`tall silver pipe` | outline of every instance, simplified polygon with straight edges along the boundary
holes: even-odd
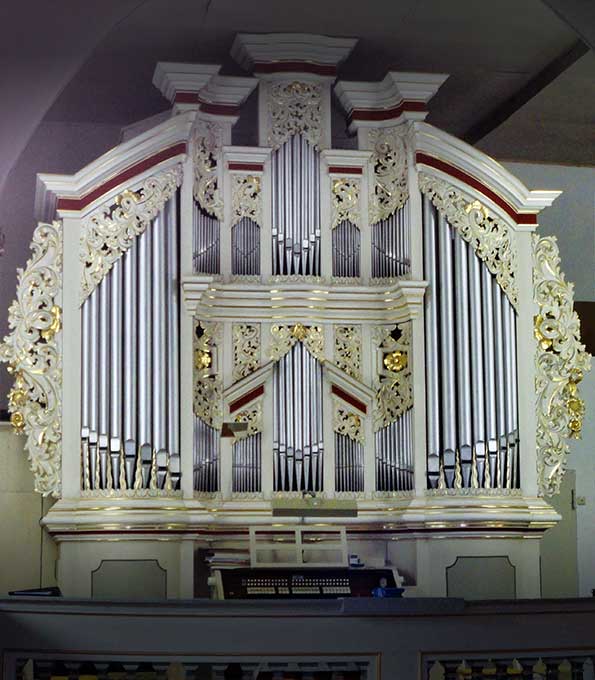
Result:
[[[506,428],[506,408],[504,350],[504,329],[502,315],[501,290],[496,280],[492,276],[492,286],[494,317],[494,334],[495,356],[497,419],[498,451],[498,484],[501,488],[506,486],[507,445]]]
[[[99,422],[99,321],[98,288],[88,297],[89,311],[89,344],[90,348],[89,355],[89,389],[90,393],[89,406],[89,466],[90,488],[94,489],[98,487],[99,481],[96,477],[96,468]]]
[[[110,415],[109,409],[110,369],[110,326],[109,322],[110,318],[109,312],[110,308],[110,277],[106,276],[98,286],[99,306],[99,437],[98,441],[100,461],[100,488],[107,488],[107,475]]]
[[[438,345],[438,317],[439,289],[436,271],[436,212],[428,198],[424,196],[423,203],[424,275],[429,284],[424,298],[425,312],[426,373],[427,389],[426,407],[427,411],[427,430],[428,450],[427,465],[428,483],[431,488],[436,488],[438,484],[440,461],[440,397],[438,363],[439,350]]]
[[[486,425],[487,445],[490,470],[490,476],[493,487],[497,486],[496,474],[498,445],[497,440],[496,399],[496,385],[494,339],[494,318],[492,288],[492,276],[486,266],[482,264],[482,300],[483,322],[483,344],[485,379],[486,413]]]
[[[110,414],[111,418],[110,433],[110,452],[112,471],[112,481],[114,488],[118,487],[120,472],[120,451],[122,444],[122,414],[123,410],[122,395],[122,278],[123,264],[121,260],[117,260],[114,264],[110,275],[111,281],[111,304],[110,311],[111,319],[110,338],[111,344],[110,385],[111,389],[110,402]]]
[[[124,426],[123,435],[124,441],[126,477],[127,488],[132,488],[134,484],[137,440],[137,341],[138,337],[137,318],[137,285],[138,241],[123,255],[124,277],[124,407],[123,414]]]
[[[138,289],[139,312],[138,321],[139,336],[138,341],[138,444],[140,449],[142,480],[143,488],[148,488],[150,480],[150,474],[152,458],[151,433],[152,411],[151,379],[152,367],[152,347],[151,343],[153,321],[152,317],[151,298],[153,292],[151,266],[151,230],[147,229],[139,238],[138,263],[139,284]]]
[[[166,298],[167,302],[167,315],[168,335],[167,358],[168,362],[167,373],[168,379],[167,410],[167,428],[168,442],[167,447],[170,457],[170,472],[174,489],[179,487],[181,474],[179,436],[180,423],[179,415],[179,289],[178,240],[178,222],[177,195],[167,203],[167,265],[168,269]]]
[[[163,488],[167,470],[167,441],[166,437],[167,417],[166,389],[167,383],[167,335],[165,286],[167,259],[165,234],[166,224],[164,210],[154,219],[152,226],[152,241],[151,264],[153,284],[151,300],[152,304],[152,336],[153,362],[151,374],[153,411],[152,416],[152,447],[156,454],[157,476],[157,488]]]
[[[518,379],[517,375],[516,328],[516,313],[511,304],[507,300],[507,305],[509,313],[511,338],[510,349],[510,362],[511,374],[510,383],[511,387],[510,398],[510,404],[512,423],[510,437],[513,448],[512,461],[512,487],[517,489],[520,485],[519,472],[519,453],[518,418]]]
[[[469,304],[468,245],[459,234],[455,232],[454,244],[455,248],[455,281],[456,303],[456,339],[458,407],[458,443],[463,481],[463,487],[469,487],[471,482],[472,462],[472,427],[471,404],[472,394],[470,373],[471,369],[470,353]]]
[[[91,340],[90,329],[90,314],[91,304],[89,298],[82,304],[82,325],[81,368],[81,394],[82,398],[81,407],[81,438],[88,439],[89,435],[90,383],[90,344]]]
[[[484,375],[483,346],[481,270],[482,264],[478,256],[473,252],[469,250],[470,272],[470,286],[471,354],[473,407],[473,435],[479,486],[483,486],[484,482],[486,451],[485,420],[485,398]]]
[[[455,360],[454,307],[453,287],[454,283],[453,272],[452,231],[450,226],[444,217],[440,215],[438,219],[440,271],[440,358],[442,382],[442,436],[443,460],[446,483],[449,488],[453,486],[456,448],[456,417]]]

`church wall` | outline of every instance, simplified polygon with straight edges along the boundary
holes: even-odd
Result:
[[[0,422],[0,468],[3,472],[0,476],[0,596],[11,590],[32,588],[55,585],[55,565],[57,552],[55,544],[39,524],[39,519],[51,508],[52,500],[42,498],[33,488],[33,476],[29,470],[26,454],[23,449],[25,438],[16,436],[9,424]]]
[[[560,189],[564,192],[550,207],[539,215],[539,234],[544,235],[553,235],[557,236],[561,257],[561,265],[567,280],[575,282],[575,301],[595,302],[595,168],[540,164],[505,162],[505,166],[530,188],[551,189]],[[595,585],[595,473],[595,375],[593,371],[586,375],[581,385],[581,393],[585,402],[586,410],[581,440],[571,441],[568,468],[576,471],[576,514],[578,581],[578,596],[590,596]],[[545,555],[556,555],[568,541],[567,532],[573,529],[568,523],[567,528],[560,527],[559,542],[547,546]],[[588,335],[587,323],[592,324],[587,317],[593,313],[590,304],[579,308],[583,329],[583,342]],[[544,597],[569,595],[570,582],[550,594],[545,583]],[[588,345],[587,349],[593,354],[594,348]],[[556,506],[559,512],[564,512],[564,508]]]

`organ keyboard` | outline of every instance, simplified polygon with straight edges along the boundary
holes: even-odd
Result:
[[[300,569],[278,568],[266,569],[238,568],[216,570],[214,580],[220,599],[294,599],[298,598],[321,599],[330,599],[344,597],[371,597],[373,590],[381,585],[381,580],[385,580],[384,588],[394,588],[400,586],[401,578],[391,569],[364,569],[330,568],[320,569],[306,568]]]

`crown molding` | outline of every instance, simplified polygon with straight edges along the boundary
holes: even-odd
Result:
[[[90,210],[111,193],[116,194],[124,181],[128,184],[150,171],[157,165],[174,164],[186,151],[186,144],[194,118],[194,113],[190,112],[172,117],[147,131],[115,147],[72,175],[46,174],[38,174],[35,203],[35,215],[38,220],[52,220],[61,199],[70,204],[79,203],[79,207],[71,208],[77,212]]]
[[[562,192],[545,190],[530,190],[518,179],[494,159],[463,141],[433,126],[423,122],[416,122],[412,125],[410,139],[418,160],[417,164],[418,170],[457,179],[457,170],[468,175],[482,185],[487,192],[493,192],[505,202],[517,215],[514,219],[519,224],[536,224],[535,215],[545,208],[549,207]],[[446,164],[434,163],[424,159],[424,155]],[[471,185],[459,174],[458,180],[464,184]],[[512,214],[507,210],[509,217]]]
[[[236,36],[231,49],[231,56],[238,64],[248,71],[258,71],[266,73],[287,70],[300,73],[304,71],[323,76],[334,76],[338,65],[347,58],[357,42],[357,38],[340,38],[314,34],[290,33],[257,34],[251,33],[241,33]]]

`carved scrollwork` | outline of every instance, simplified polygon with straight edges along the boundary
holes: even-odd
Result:
[[[273,149],[280,147],[294,134],[302,134],[312,146],[319,149],[321,134],[321,110],[322,92],[320,84],[292,81],[272,84],[270,89],[269,102],[269,121],[270,125],[269,144]]]
[[[231,226],[233,226],[243,218],[249,218],[257,224],[262,226],[262,205],[261,178],[257,175],[250,175],[234,173],[231,175],[232,181],[232,211]]]
[[[573,284],[567,282],[559,267],[560,259],[555,237],[538,238],[535,234],[533,238],[534,256],[534,298],[538,308],[538,314],[535,319],[535,334],[537,341],[536,364],[537,420],[537,468],[540,493],[549,496],[558,493],[565,469],[568,450],[567,439],[580,436],[584,405],[578,394],[578,384],[591,366],[591,358],[580,341],[580,321],[573,307]]]
[[[195,126],[191,143],[194,174],[193,196],[195,200],[206,213],[221,221],[223,220],[223,202],[218,181],[218,165],[223,144],[223,130],[220,124],[213,121],[199,120]]]
[[[351,411],[342,403],[334,399],[333,418],[333,428],[334,432],[345,436],[357,442],[364,443],[364,430],[361,416],[355,412]]]
[[[374,411],[374,428],[375,432],[389,425],[403,415],[413,404],[411,366],[408,360],[411,344],[411,322],[406,322],[397,326],[400,331],[400,337],[395,341],[389,331],[386,335],[386,327],[378,327],[374,338],[384,337],[379,345],[384,354],[383,363],[384,370],[381,371],[376,389],[376,401]]]
[[[333,229],[344,221],[349,221],[354,225],[360,227],[361,223],[360,204],[360,180],[355,178],[337,178],[332,180],[332,215],[331,228]]]
[[[361,331],[361,327],[356,325],[346,326],[334,325],[334,362],[341,370],[357,379],[361,379],[361,348],[362,342]]]
[[[397,210],[403,206],[408,198],[407,167],[407,158],[404,138],[405,126],[397,126],[399,127],[371,129],[369,134],[373,152],[371,161],[374,172],[374,180],[371,184],[370,193],[370,224],[374,224],[389,217]]]
[[[238,381],[257,369],[260,364],[260,326],[256,324],[233,324],[233,377],[234,381]]]
[[[30,468],[34,474],[36,491],[44,495],[61,496],[61,400],[62,378],[61,337],[62,255],[62,227],[60,221],[52,224],[39,224],[34,232],[31,247],[32,255],[23,271],[19,268],[16,298],[9,308],[9,327],[11,331],[0,346],[0,360],[8,364],[8,372],[13,375],[15,382],[9,394],[9,409],[13,426],[16,431],[25,433]]]
[[[292,326],[287,326],[275,325],[271,327],[271,341],[269,349],[269,356],[273,361],[277,361],[285,355],[298,341],[303,342],[307,349],[314,357],[320,361],[324,360],[324,336],[322,328],[317,326],[306,327],[299,323]]]
[[[517,254],[511,230],[504,221],[490,216],[487,208],[478,201],[470,201],[457,189],[442,180],[420,172],[419,179],[419,189],[428,196],[434,205],[457,231],[465,241],[469,242],[478,256],[486,265],[491,273],[495,275],[498,282],[512,304],[516,308],[518,304],[517,271]]]
[[[132,245],[136,237],[143,233],[152,220],[162,209],[164,205],[173,195],[182,181],[182,166],[179,164],[174,167],[148,178],[136,189],[123,191],[109,206],[102,206],[84,220],[80,244],[80,257],[82,265],[81,305],[109,272],[115,263]]]
[[[263,420],[263,413],[261,400],[258,401],[250,405],[235,415],[234,420],[238,423],[247,423],[248,427],[247,430],[235,433],[235,439],[238,440],[243,439],[256,434],[262,432]]]
[[[216,374],[216,362],[214,355],[217,345],[221,339],[221,324],[201,321],[196,323],[193,346],[194,356],[194,372],[195,376],[194,383],[193,406],[194,414],[212,427],[220,429],[222,425],[223,413],[222,405],[223,391],[222,379]]]

